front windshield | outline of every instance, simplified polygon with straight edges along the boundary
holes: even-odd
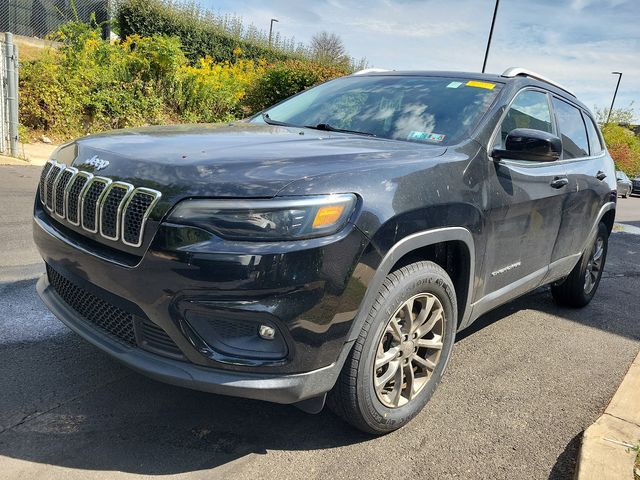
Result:
[[[317,86],[266,110],[266,118],[259,115],[251,121],[274,123],[359,132],[383,138],[441,145],[450,145],[458,142],[470,129],[474,127],[496,97],[502,85],[497,83],[459,78],[452,78],[417,76],[391,76],[355,76],[343,77]]]

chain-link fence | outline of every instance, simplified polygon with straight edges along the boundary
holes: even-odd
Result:
[[[101,23],[110,18],[112,0],[0,0],[0,32],[11,32],[18,35],[43,38],[50,33],[56,31],[61,24],[71,20],[77,20],[88,22],[95,13],[97,23]]]

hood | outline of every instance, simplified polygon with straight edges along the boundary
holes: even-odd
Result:
[[[61,147],[54,156],[57,160],[95,174],[159,190],[163,193],[163,199],[175,201],[185,197],[209,197],[264,198],[272,197],[291,182],[313,176],[375,167],[376,163],[399,159],[431,158],[444,154],[446,148],[342,133],[318,131],[311,129],[273,126],[241,122],[221,125],[187,125],[131,129],[84,137]]]

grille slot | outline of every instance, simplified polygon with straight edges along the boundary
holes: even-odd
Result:
[[[74,225],[79,225],[80,219],[80,207],[81,201],[80,197],[84,188],[92,177],[91,174],[84,172],[79,172],[70,183],[66,197],[66,215],[69,222]]]
[[[160,353],[177,358],[183,359],[184,357],[181,351],[175,343],[162,328],[149,321],[144,320],[141,324],[142,339],[143,337],[142,345],[148,349]]]
[[[116,182],[111,184],[105,192],[104,199],[100,207],[100,232],[102,236],[112,240],[118,240],[119,236],[119,230],[122,207],[128,195],[134,188],[132,185],[121,182]]]
[[[54,164],[51,168],[46,180],[45,197],[46,201],[45,202],[47,207],[50,211],[53,210],[53,195],[54,185],[57,178],[60,173],[65,167],[61,164]]]
[[[81,205],[81,209],[82,227],[86,230],[95,233],[97,232],[97,222],[98,204],[102,197],[103,193],[111,181],[107,179],[99,177],[94,177],[85,191]]]
[[[140,187],[136,188],[127,182],[114,181],[108,178],[98,176],[66,166],[53,160],[49,160],[42,170],[38,186],[40,199],[46,210],[55,213],[56,217],[73,225],[112,241],[121,241],[128,246],[141,247],[146,222],[151,212],[161,197],[161,193],[155,190]]]
[[[54,163],[50,161],[45,164],[45,165],[42,171],[39,184],[39,193],[41,201],[44,205],[45,201],[46,185],[47,177]]]
[[[148,216],[160,197],[159,192],[142,188],[136,188],[133,192],[125,205],[122,223],[122,239],[125,244],[137,247],[141,245],[144,231],[144,226]]]
[[[58,178],[54,184],[54,188],[55,212],[58,216],[64,218],[65,216],[65,204],[64,200],[66,188],[77,170],[73,168],[67,168],[60,174]]]
[[[112,336],[129,345],[136,346],[135,334],[133,320],[133,315],[118,308],[76,285],[47,264],[47,272],[50,284],[65,303],[80,315],[84,319]]]

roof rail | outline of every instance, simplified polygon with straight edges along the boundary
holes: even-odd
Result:
[[[391,70],[379,68],[367,68],[369,69],[364,69],[353,73],[352,75],[359,75],[371,73],[376,73],[387,72]]]
[[[502,73],[501,77],[514,78],[512,77],[523,76],[533,78],[547,83],[552,85],[568,93],[574,97],[576,97],[575,93],[560,84],[545,77],[537,73],[527,69],[520,67],[510,67]]]

